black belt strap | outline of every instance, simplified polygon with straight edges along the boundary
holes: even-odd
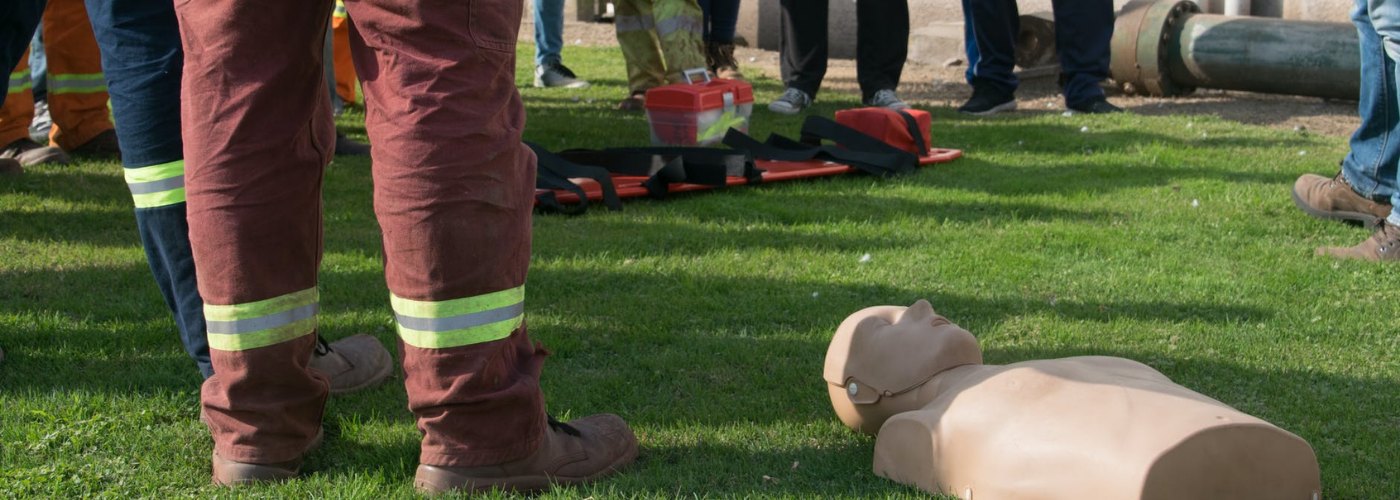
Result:
[[[599,183],[602,189],[604,204],[611,210],[621,210],[621,202],[607,170],[601,168],[576,164],[552,153],[542,147],[532,143],[525,142],[537,155],[537,165],[536,188],[550,190],[561,189],[569,191],[577,195],[580,201],[577,205],[569,206],[559,203],[553,191],[536,194],[536,198],[543,209],[570,215],[580,215],[587,211],[589,201],[585,191],[578,185],[568,179],[573,178],[589,178]]]
[[[596,166],[616,174],[648,177],[642,184],[654,198],[663,198],[669,193],[669,185],[673,183],[686,183],[710,186],[726,186],[730,177],[744,177],[750,184],[761,182],[762,170],[757,168],[751,155],[737,151],[708,148],[644,147],[634,148],[613,148],[601,150],[573,150],[561,152],[560,156],[576,163]]]
[[[907,128],[918,148],[920,157],[929,155],[929,148],[924,139],[921,128],[915,118],[907,112],[901,109],[893,110],[898,113],[903,118]]]
[[[803,141],[799,142],[776,134],[770,135],[766,142],[761,143],[736,130],[729,130],[723,143],[735,149],[750,152],[754,157],[777,161],[806,161],[817,159],[848,165],[866,173],[883,177],[912,171],[919,160],[912,154],[889,145],[880,140],[821,117],[809,116],[803,126]],[[845,147],[822,145],[822,138],[835,141]]]

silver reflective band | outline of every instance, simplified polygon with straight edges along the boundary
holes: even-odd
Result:
[[[698,35],[702,34],[701,21],[697,18],[686,16],[667,19],[656,23],[657,36],[664,36],[677,31],[684,30]]]
[[[24,90],[20,88],[32,83],[31,75],[27,72],[21,77],[17,78],[12,76],[9,80],[9,87],[12,89]]]
[[[423,332],[443,332],[476,327],[513,319],[523,314],[524,310],[524,302],[520,302],[503,307],[444,318],[421,318],[396,314],[396,318],[399,324],[405,328]]]
[[[134,195],[155,193],[183,187],[185,186],[184,175],[156,181],[136,183],[128,183],[129,191]]]
[[[208,333],[217,334],[238,334],[262,331],[283,326],[314,317],[318,311],[319,303],[315,303],[261,317],[230,321],[206,321],[206,329]]]
[[[78,89],[83,89],[106,88],[107,82],[105,78],[100,77],[77,79],[63,79],[55,78],[48,81],[49,88],[57,90]]]
[[[650,30],[656,26],[653,15],[644,15],[642,16],[616,16],[614,21],[616,32],[642,31]]]

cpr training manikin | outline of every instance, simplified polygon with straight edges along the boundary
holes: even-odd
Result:
[[[1020,362],[1002,366],[984,365],[976,338],[937,313],[922,299],[910,307],[882,306],[867,308],[848,317],[837,330],[826,357],[824,375],[835,411],[847,427],[876,436],[873,470],[878,475],[931,492],[972,500],[1093,500],[1166,499],[1315,500],[1321,497],[1320,473],[1311,445],[1296,435],[1177,384],[1147,365],[1123,358],[1091,356]]]

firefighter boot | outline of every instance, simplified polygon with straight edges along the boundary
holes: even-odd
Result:
[[[495,489],[520,492],[536,492],[549,489],[553,484],[562,485],[580,484],[607,476],[631,463],[637,455],[637,441],[632,431],[620,417],[610,414],[599,414],[575,420],[570,423],[560,423],[551,418],[539,447],[531,456],[500,464],[474,467],[456,467],[420,465],[417,471],[415,485],[419,491],[432,494],[454,491],[473,493]]]

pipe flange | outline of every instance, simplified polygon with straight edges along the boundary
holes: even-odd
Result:
[[[1117,18],[1111,43],[1110,74],[1125,93],[1167,97],[1189,94],[1194,91],[1194,87],[1175,84],[1167,73],[1169,46],[1180,33],[1180,27],[1188,16],[1199,12],[1198,5],[1188,0],[1135,0],[1124,7]]]

